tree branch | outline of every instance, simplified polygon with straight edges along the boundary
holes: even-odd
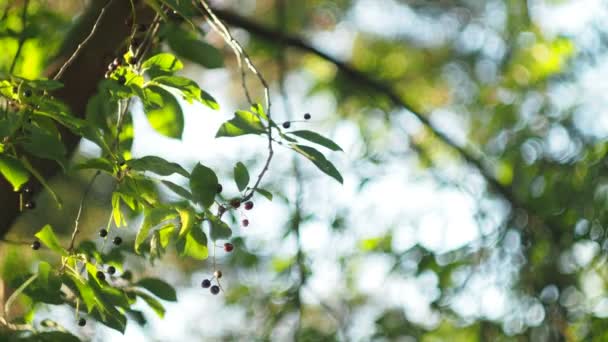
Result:
[[[241,28],[262,39],[313,54],[334,65],[345,75],[357,83],[386,96],[396,105],[405,109],[427,128],[440,140],[459,154],[465,161],[476,169],[486,180],[491,187],[508,201],[518,208],[520,205],[510,188],[500,183],[483,164],[481,157],[461,146],[431,123],[427,116],[417,111],[407,103],[387,84],[375,79],[356,69],[347,63],[339,60],[314,47],[299,37],[268,28],[243,17],[226,10],[214,9],[215,13],[228,24]]]

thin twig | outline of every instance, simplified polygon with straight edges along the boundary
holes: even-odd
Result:
[[[205,0],[200,0],[200,4],[204,7],[205,12],[201,11],[202,14],[206,14],[209,23],[214,30],[219,33],[233,50],[241,68],[242,85],[249,102],[253,105],[245,80],[245,73],[241,63],[244,61],[248,69],[256,76],[263,87],[266,104],[266,115],[268,118],[267,134],[268,138],[268,153],[266,161],[262,169],[259,174],[255,183],[243,197],[240,201],[246,201],[250,199],[258,188],[264,176],[268,170],[274,154],[272,132],[273,123],[271,117],[271,109],[270,88],[264,77],[254,64],[240,43],[234,37],[228,28],[215,14]]]
[[[66,70],[73,62],[79,54],[84,47],[92,37],[96,31],[99,24],[104,15],[107,8],[112,4],[114,0],[109,0],[109,2],[101,9],[100,13],[95,22],[91,30],[85,39],[79,44],[78,44],[77,48],[74,52],[62,66],[58,72],[53,78],[54,81],[60,78]]]
[[[22,29],[19,40],[18,45],[18,47],[12,62],[9,70],[9,74],[12,74],[13,72],[22,50],[22,48],[25,42],[26,38],[27,15],[27,12],[29,4],[29,0],[25,0],[24,2],[21,20],[22,22]]]
[[[68,249],[68,253],[73,251],[76,235],[80,232],[79,227],[79,222],[82,212],[87,196],[91,189],[96,179],[101,173],[101,171],[97,170],[94,175],[90,180],[82,195],[74,225],[74,229],[72,233],[70,243]]]

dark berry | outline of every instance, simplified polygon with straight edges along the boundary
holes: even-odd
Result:
[[[139,32],[145,32],[147,29],[147,25],[143,24],[137,24],[136,26],[136,30]]]
[[[239,199],[234,199],[230,201],[230,205],[234,208],[238,208],[239,207],[241,203]]]
[[[35,209],[36,206],[35,202],[31,201],[28,201],[24,203],[24,207],[27,209]]]
[[[126,80],[125,76],[121,75],[120,75],[117,80],[119,84],[124,85],[125,85],[126,81]]]
[[[110,63],[107,68],[109,72],[111,72],[115,71],[117,67],[112,63]]]
[[[218,183],[216,191],[218,194],[222,192],[223,191],[223,187],[220,183],[219,185]]]
[[[29,186],[24,186],[22,190],[23,193],[27,194],[31,194],[33,191],[33,189]]]
[[[133,65],[137,63],[137,58],[135,57],[130,57],[128,61],[129,63],[129,64]]]
[[[208,279],[204,279],[201,284],[202,287],[205,288],[209,288],[211,285],[211,281]]]
[[[282,124],[283,128],[288,129],[290,128],[291,124],[289,121],[287,121]]]
[[[117,58],[114,59],[112,63],[112,65],[114,65],[116,67],[120,66],[122,64],[121,59],[117,57]]]
[[[31,244],[31,248],[34,250],[36,250],[40,249],[41,245],[41,243],[40,242],[36,240],[37,241],[35,241]]]
[[[253,208],[254,204],[252,201],[249,201],[245,203],[244,208],[247,210],[251,210]]]
[[[117,236],[117,238],[116,236],[113,240],[114,245],[120,245],[122,242],[122,238]]]
[[[80,318],[78,322],[78,325],[82,327],[86,325],[86,320],[84,318]]]
[[[218,208],[218,214],[219,216],[223,215],[226,211],[226,208],[225,207],[220,205]]]
[[[126,279],[124,280],[131,281],[132,279],[132,277],[133,275],[131,271],[127,270],[122,273],[121,278]]]
[[[215,295],[219,294],[220,290],[219,286],[215,285],[213,286],[211,286],[210,291],[213,295]]]
[[[111,77],[111,71],[108,71],[104,74],[104,78],[107,79]]]
[[[108,231],[105,229],[101,229],[99,233],[100,237],[102,237],[102,238],[107,236],[108,235]]]
[[[14,86],[16,87],[13,87],[12,91],[13,89],[13,93],[18,93],[18,87]]]
[[[311,119],[311,114],[307,113],[305,114],[304,115],[304,119],[307,120]]]
[[[249,220],[247,219],[243,219],[242,221],[242,225],[245,227],[247,227],[249,224]]]
[[[121,159],[118,161],[118,163],[119,167],[123,167],[126,163],[125,160]]]
[[[216,270],[214,273],[214,276],[218,279],[220,279],[222,276],[222,272],[220,270]]]
[[[230,252],[234,249],[234,245],[230,243],[225,243],[224,245],[224,249],[226,252]]]
[[[113,266],[109,266],[107,269],[108,274],[113,275],[116,273],[116,268]]]
[[[26,97],[30,97],[34,94],[33,93],[30,89],[26,89],[23,93],[24,96]]]
[[[105,274],[101,271],[97,271],[96,276],[98,280],[103,281],[105,280]]]

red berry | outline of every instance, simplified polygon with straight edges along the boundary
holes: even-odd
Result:
[[[243,219],[242,221],[242,225],[245,227],[247,227],[249,224],[249,220],[247,219]]]
[[[226,252],[230,252],[234,249],[234,245],[230,243],[225,243],[224,245],[224,249]]]
[[[247,201],[249,202],[246,202],[244,207],[245,207],[246,210],[250,210],[252,209],[254,205],[252,201]]]

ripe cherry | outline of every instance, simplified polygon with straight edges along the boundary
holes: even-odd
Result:
[[[24,203],[24,207],[27,209],[35,209],[36,206],[35,202],[31,201],[28,201]]]
[[[220,290],[219,286],[215,285],[210,288],[210,292],[214,295],[215,295],[219,294]]]
[[[101,271],[97,271],[96,276],[98,280],[103,281],[105,280],[105,274]]]
[[[121,244],[122,242],[122,238],[117,236],[117,238],[116,236],[113,240],[114,245],[118,245],[117,246]]]
[[[244,207],[245,207],[246,210],[251,210],[253,208],[254,204],[252,201],[247,201],[249,202],[246,202]]]
[[[247,227],[249,224],[249,220],[247,219],[243,219],[242,221],[242,225],[245,227]]]
[[[218,279],[220,279],[222,276],[222,272],[220,270],[216,270],[214,273],[214,276]]]
[[[230,243],[225,243],[224,245],[224,249],[226,252],[230,252],[233,251],[234,247],[234,245]]]
[[[211,285],[211,281],[208,279],[204,279],[201,284],[202,287],[205,288],[209,288]]]
[[[86,324],[87,323],[85,319],[84,318],[80,318],[78,322],[78,325],[82,327],[84,327]]]
[[[113,266],[109,266],[107,269],[108,274],[113,275],[116,273],[116,268]]]
[[[241,203],[239,199],[234,199],[230,201],[230,205],[234,208],[239,208]]]
[[[41,245],[41,243],[37,240],[36,240],[31,244],[31,248],[34,250],[36,250],[40,249]]]
[[[100,237],[104,238],[105,237],[108,235],[108,231],[105,229],[101,229],[99,232]]]
[[[283,128],[288,129],[290,128],[291,124],[289,121],[287,121],[282,124]]]
[[[311,114],[307,113],[305,114],[304,115],[304,119],[307,120],[311,119]]]

